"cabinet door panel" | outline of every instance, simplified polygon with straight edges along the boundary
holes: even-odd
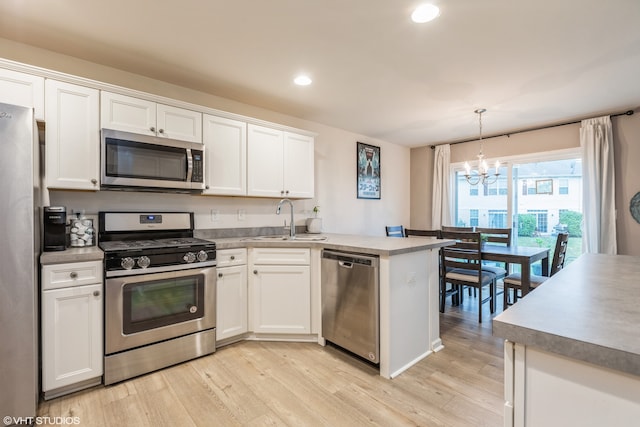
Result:
[[[202,143],[202,113],[185,109],[159,104],[158,103],[156,108],[157,118],[157,136],[165,137],[173,139]]]
[[[283,195],[283,169],[284,165],[283,146],[283,132],[265,127],[249,124],[248,127],[248,168],[247,172],[248,180],[248,188],[247,192],[249,196],[279,197]]]
[[[156,103],[132,97],[103,91],[101,94],[101,126],[105,128],[156,136]]]
[[[42,314],[43,360],[42,389],[46,391],[55,389],[101,376],[103,372],[102,365],[103,352],[102,319],[102,284],[91,285],[43,291]]]
[[[0,102],[16,105],[34,108],[34,115],[37,120],[45,120],[44,95],[44,78],[42,77],[18,72],[10,70],[0,69]]]
[[[314,197],[314,138],[307,136],[286,132],[284,134],[284,189],[289,192],[288,197],[310,198]]]
[[[45,174],[48,188],[84,190],[99,190],[99,150],[100,144],[99,121],[99,90],[47,79],[45,84],[46,96],[46,159]]]
[[[246,173],[247,153],[247,123],[208,115],[204,115],[204,121],[203,140],[205,145],[206,181],[206,189],[202,194],[221,195],[247,195]]]
[[[217,291],[217,306],[216,337],[217,341],[247,333],[247,269],[246,265],[218,268]]]
[[[253,276],[253,331],[259,333],[286,333],[299,334],[310,333],[310,266],[287,266],[261,265],[254,266],[255,272]]]

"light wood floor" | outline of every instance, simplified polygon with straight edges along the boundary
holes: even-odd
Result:
[[[395,379],[387,380],[380,377],[372,367],[347,355],[335,348],[306,343],[244,342],[222,348],[212,355],[107,387],[97,387],[39,404],[38,415],[42,417],[78,417],[81,426],[354,426],[370,425],[391,426],[502,426],[503,364],[502,340],[492,337],[490,316],[487,303],[482,325],[477,322],[477,300],[467,296],[462,307],[447,307],[447,312],[441,316],[441,335],[445,349],[428,357]]]

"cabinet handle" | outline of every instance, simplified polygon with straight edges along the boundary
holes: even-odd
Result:
[[[100,296],[100,291],[94,291],[93,294],[93,296],[97,297]]]
[[[230,258],[230,260],[233,260],[231,261],[235,260],[235,256],[231,255]]]
[[[223,274],[222,273],[218,273],[218,277],[221,278],[223,277]]]
[[[78,273],[74,271],[69,274],[69,275],[71,279],[76,279],[78,277]]]
[[[150,131],[153,132],[157,131],[156,130],[155,127],[150,127]]]
[[[281,190],[280,194],[281,192],[281,195],[284,195],[284,190]]]
[[[164,129],[160,129],[159,128],[158,133],[163,134],[164,133]]]
[[[258,271],[257,270],[253,270],[253,274],[256,275],[258,274]]]
[[[210,187],[211,186],[207,185],[206,184],[205,189],[209,190],[207,189],[210,189]]]
[[[93,178],[92,180],[91,178],[91,182],[94,186],[95,185],[97,184],[97,179]]]
[[[286,190],[285,193],[287,196],[289,194],[289,190]]]

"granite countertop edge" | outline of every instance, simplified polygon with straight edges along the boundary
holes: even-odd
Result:
[[[503,338],[512,342],[534,347],[542,350],[610,369],[634,375],[640,376],[640,355],[633,353],[576,339],[512,324],[493,320],[493,335]]]
[[[104,253],[100,248],[96,246],[91,247],[73,248],[68,248],[63,251],[42,252],[40,256],[40,264],[43,265],[57,264],[77,262],[98,261],[102,261],[104,258]]]

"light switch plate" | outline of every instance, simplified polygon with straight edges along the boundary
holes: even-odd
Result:
[[[246,212],[244,209],[238,209],[238,219],[239,221],[243,221],[245,220],[245,216]]]

